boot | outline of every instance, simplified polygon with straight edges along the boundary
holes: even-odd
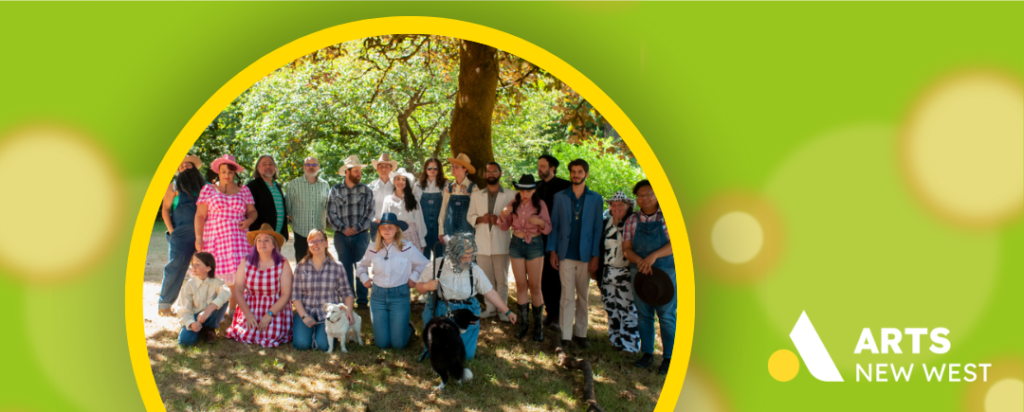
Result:
[[[518,308],[519,310],[519,331],[515,334],[516,339],[522,339],[527,335],[529,327],[529,317],[531,309],[529,303],[525,304],[520,304]]]
[[[542,331],[543,329],[542,321],[542,317],[544,305],[542,304],[537,306],[532,309],[533,317],[534,321],[533,326],[533,340],[541,343],[544,339]]]

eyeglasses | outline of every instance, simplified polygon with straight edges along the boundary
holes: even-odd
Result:
[[[638,194],[637,196],[638,200],[640,198],[651,198],[655,197],[655,194],[653,193],[649,193],[651,194]]]
[[[487,175],[499,175],[502,173],[499,171],[488,171],[484,173]]]
[[[316,163],[315,163],[306,163],[305,166],[308,167],[316,167],[320,165]]]
[[[425,170],[431,171],[435,171],[439,169],[436,167],[430,166],[432,167],[429,167]]]
[[[322,239],[318,239],[316,240],[308,241],[308,244],[313,245],[317,245],[321,244],[325,242],[326,241]]]

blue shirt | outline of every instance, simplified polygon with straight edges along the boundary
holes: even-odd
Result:
[[[580,235],[582,226],[582,222],[581,218],[582,214],[584,199],[586,197],[576,197],[574,192],[570,190],[571,196],[573,200],[572,204],[571,217],[572,219],[569,240],[569,247],[566,255],[563,259],[569,259],[579,261],[581,261],[579,250],[580,248]]]

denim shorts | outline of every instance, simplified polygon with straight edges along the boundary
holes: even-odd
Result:
[[[543,257],[544,253],[543,241],[540,236],[534,236],[529,244],[525,242],[525,240],[521,238],[513,236],[509,248],[509,255],[511,259],[520,259],[531,260],[537,258]]]

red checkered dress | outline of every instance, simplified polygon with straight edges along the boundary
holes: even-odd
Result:
[[[271,268],[259,271],[257,266],[246,265],[246,272],[244,299],[251,312],[258,322],[281,296],[281,278],[286,260]],[[272,319],[266,330],[260,332],[258,328],[247,329],[244,313],[241,309],[236,311],[231,327],[227,330],[227,337],[243,343],[257,343],[264,347],[276,347],[283,343],[290,342],[292,337],[292,311],[290,305],[286,305],[284,309]]]
[[[253,247],[248,244],[245,230],[238,227],[239,223],[245,220],[246,209],[248,204],[254,204],[254,200],[248,187],[242,186],[240,192],[234,195],[228,196],[220,192],[213,185],[207,184],[202,189],[197,204],[208,204],[207,218],[202,236],[203,242],[203,250],[214,255],[216,262],[216,277],[222,279],[228,284],[233,284],[235,271],[240,263]]]

